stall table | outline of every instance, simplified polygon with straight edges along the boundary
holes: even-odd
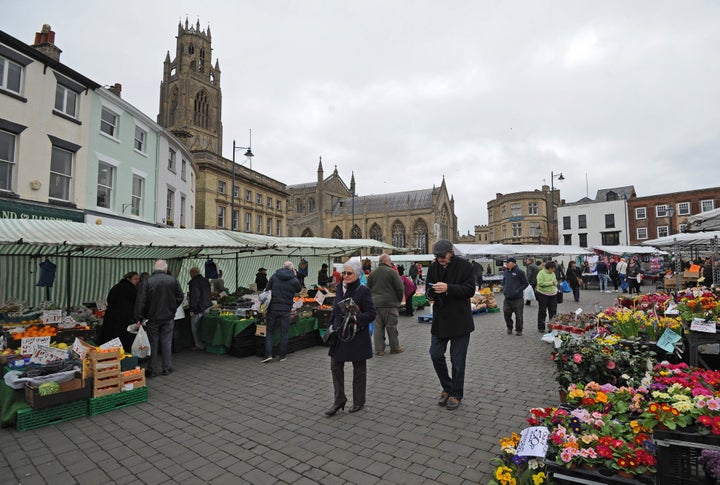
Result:
[[[216,312],[211,312],[202,317],[198,323],[198,336],[206,345],[215,347],[222,346],[227,349],[231,347],[234,335],[235,336],[251,325],[256,324],[258,320],[254,318],[239,319],[237,316],[221,316]]]

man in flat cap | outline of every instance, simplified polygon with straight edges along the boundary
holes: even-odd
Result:
[[[502,291],[504,296],[503,309],[503,313],[507,328],[507,335],[512,334],[513,328],[513,324],[512,315],[515,314],[515,329],[518,336],[522,335],[523,327],[523,309],[524,291],[529,285],[528,279],[524,272],[518,267],[515,258],[511,257],[507,259],[506,268],[504,272],[503,287]]]
[[[450,410],[457,409],[463,397],[466,356],[471,332],[475,329],[472,314],[470,299],[475,293],[475,280],[472,266],[470,262],[454,255],[453,245],[449,240],[441,239],[434,244],[433,251],[435,258],[428,270],[426,282],[426,294],[429,300],[433,302],[433,317],[431,329],[431,339],[430,354],[433,365],[443,390],[438,397],[438,404]],[[449,375],[445,354],[450,342],[450,357],[453,375]]]

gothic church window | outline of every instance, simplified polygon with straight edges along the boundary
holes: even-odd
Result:
[[[313,233],[312,233],[311,229],[307,228],[303,231],[301,238],[302,237],[313,237]]]
[[[315,199],[311,197],[311,198],[308,199],[308,213],[309,211],[311,213],[316,211]]]
[[[205,62],[205,53],[204,49],[200,49],[199,58],[199,64],[198,71],[200,72],[204,72]]]
[[[194,117],[193,121],[196,126],[207,129],[209,126],[209,107],[208,102],[207,95],[205,91],[200,91],[196,95],[194,103]]]
[[[362,237],[362,232],[359,226],[355,224],[352,228],[351,233],[351,239],[361,239]]]
[[[371,226],[369,235],[371,239],[382,242],[383,238],[382,231],[379,225],[375,223]],[[382,254],[382,248],[371,248],[371,254]]]
[[[393,246],[403,248],[406,246],[406,238],[405,227],[400,221],[396,221],[392,227],[392,242]]]
[[[336,226],[335,227],[332,232],[332,236],[330,236],[334,239],[342,239],[344,238],[342,229],[339,228],[341,227]]]
[[[421,218],[415,224],[413,231],[413,250],[418,254],[428,254],[428,230],[427,225]]]

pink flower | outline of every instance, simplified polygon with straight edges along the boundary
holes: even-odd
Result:
[[[720,404],[717,399],[711,399],[707,401],[707,405],[708,409],[715,411],[716,411],[720,408]]]
[[[565,448],[561,453],[561,459],[566,463],[570,462],[575,454],[575,450],[571,448]]]
[[[576,364],[580,364],[582,361],[582,355],[578,353],[575,353],[573,356],[573,360]]]
[[[614,361],[609,361],[607,364],[607,368],[611,370],[614,369],[616,365]]]

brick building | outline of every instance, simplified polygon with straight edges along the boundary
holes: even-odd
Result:
[[[688,217],[720,207],[720,187],[715,187],[681,192],[660,194],[650,196],[633,198],[628,200],[628,216],[630,240],[630,244],[636,245],[648,240],[684,232]]]

